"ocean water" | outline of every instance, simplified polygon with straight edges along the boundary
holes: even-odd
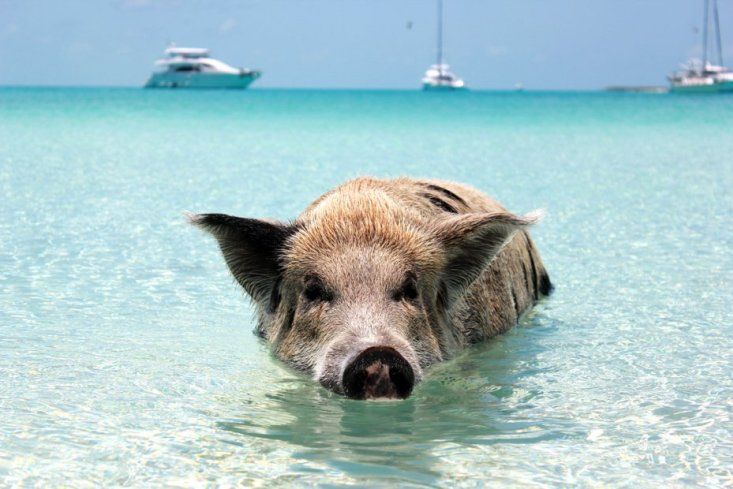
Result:
[[[4,89],[0,89],[0,485],[29,487],[292,485],[516,486],[713,487],[733,484],[733,97],[575,93],[287,91],[196,92],[125,89]],[[289,219],[323,192],[347,178],[361,175],[437,177],[469,183],[491,194],[517,213],[544,207],[548,217],[532,231],[557,290],[508,334],[473,348],[452,361],[434,367],[410,399],[398,402],[358,402],[336,396],[277,362],[253,333],[252,307],[230,277],[212,239],[184,224],[183,210]]]

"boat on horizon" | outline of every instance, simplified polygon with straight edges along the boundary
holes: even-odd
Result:
[[[443,0],[437,0],[437,52],[436,63],[430,66],[422,79],[423,90],[466,90],[465,82],[451,71],[449,65],[445,64],[443,58]]]
[[[146,88],[191,88],[214,89],[245,89],[255,80],[261,76],[261,71],[242,68],[237,68],[212,57],[209,49],[203,48],[179,47],[171,44],[164,52],[164,57],[154,63],[161,69],[152,74],[144,86]]]
[[[717,0],[712,0],[713,18],[716,39],[717,55],[717,64],[711,63],[708,58],[709,17],[711,0],[704,0],[703,31],[703,60],[693,59],[682,65],[681,69],[668,76],[670,84],[670,91],[675,92],[696,93],[694,92],[710,93],[733,92],[733,72],[724,66]]]

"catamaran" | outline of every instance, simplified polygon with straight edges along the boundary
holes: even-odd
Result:
[[[459,90],[466,89],[464,81],[456,75],[450,71],[450,67],[444,63],[443,56],[443,0],[437,0],[437,56],[436,63],[430,66],[422,79],[423,90]]]
[[[261,76],[261,71],[233,67],[219,60],[212,58],[208,49],[170,46],[164,52],[165,56],[154,63],[162,69],[153,73],[145,85],[146,88],[190,88],[245,89],[255,80]]]
[[[725,92],[733,92],[733,72],[724,66],[717,0],[704,0],[703,55],[702,61],[695,59],[689,61],[680,68],[682,69],[668,76],[672,92],[708,92],[712,93]],[[717,65],[710,62],[708,58],[709,15],[712,6],[717,52]]]

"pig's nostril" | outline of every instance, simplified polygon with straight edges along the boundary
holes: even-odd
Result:
[[[370,347],[358,355],[347,367],[344,372],[343,379],[344,392],[348,397],[356,399],[396,398],[405,398],[409,396],[414,384],[414,373],[408,362],[394,349],[390,347]]]

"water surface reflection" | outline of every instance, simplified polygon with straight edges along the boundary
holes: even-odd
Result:
[[[543,395],[541,376],[549,371],[537,358],[544,351],[543,338],[559,327],[559,323],[541,313],[535,313],[507,335],[474,347],[452,361],[434,366],[412,397],[402,401],[367,402],[350,400],[333,394],[314,384],[311,380],[293,375],[285,381],[270,386],[263,402],[253,403],[234,396],[222,400],[231,416],[218,422],[220,429],[240,435],[283,442],[291,452],[292,460],[314,461],[353,476],[379,474],[382,478],[430,484],[442,476],[441,471],[436,468],[445,449],[452,446],[493,445],[503,443],[529,443],[561,437],[575,436],[580,433],[570,419],[560,416],[553,420],[532,418],[533,399]]]

